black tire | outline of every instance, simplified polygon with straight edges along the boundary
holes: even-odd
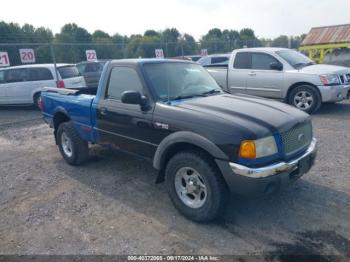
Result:
[[[311,114],[316,112],[320,107],[322,103],[322,99],[317,89],[314,87],[310,85],[300,85],[293,89],[290,93],[288,97],[288,103],[293,106],[307,113]],[[306,94],[308,94],[307,98],[311,97],[312,101],[312,103],[310,103],[309,107],[302,107],[297,105],[296,99],[298,99],[298,95],[302,92],[306,92]]]
[[[36,93],[33,98],[34,107],[39,110],[40,110],[41,97],[41,93]]]
[[[227,186],[220,172],[213,162],[213,159],[200,151],[190,151],[188,152],[181,152],[172,157],[167,164],[165,172],[166,184],[169,196],[175,207],[186,217],[191,220],[198,222],[206,222],[214,220],[223,210],[226,204],[229,194]],[[175,182],[175,178],[178,171],[183,168],[187,168],[188,167],[195,169],[200,175],[206,188],[206,192],[207,194],[204,203],[201,207],[194,208],[187,205],[179,196],[176,190]]]
[[[60,152],[67,163],[71,165],[78,165],[82,163],[88,159],[88,154],[89,150],[88,148],[88,144],[86,141],[82,140],[71,122],[64,122],[59,125],[57,132],[57,142]],[[63,139],[62,135],[65,134],[71,142],[70,150],[64,149],[63,140]],[[67,152],[68,151],[72,154],[68,154]]]

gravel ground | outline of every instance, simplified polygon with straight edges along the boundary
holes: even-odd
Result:
[[[92,147],[90,161],[81,167],[71,167],[64,162],[54,143],[52,131],[40,118],[40,113],[30,109],[0,109],[0,254],[199,254],[261,254],[267,257],[274,257],[283,254],[318,254],[329,255],[350,254],[350,113],[350,102],[325,105],[317,115],[313,116],[314,131],[319,143],[318,159],[312,171],[281,193],[261,199],[244,199],[232,195],[228,208],[221,218],[211,224],[197,224],[187,220],[178,213],[170,202],[163,184],[154,185],[156,174],[150,163],[120,153],[112,152],[97,146]]]

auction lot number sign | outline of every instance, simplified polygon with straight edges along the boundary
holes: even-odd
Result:
[[[0,52],[0,67],[10,66],[10,62],[9,57],[7,52]]]
[[[87,61],[96,61],[97,59],[96,51],[94,50],[86,50],[86,55]]]
[[[156,58],[164,58],[164,54],[163,49],[155,49],[155,52]]]
[[[35,57],[34,50],[32,49],[19,49],[20,56],[22,64],[23,63],[35,63]]]

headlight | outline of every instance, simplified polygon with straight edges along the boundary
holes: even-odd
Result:
[[[278,151],[274,136],[270,136],[268,137],[263,138],[256,140],[248,140],[242,141],[240,147],[239,156],[242,158],[246,158],[251,159],[264,157],[276,154]]]
[[[338,75],[334,74],[324,74],[326,75],[321,75],[319,76],[321,81],[323,85],[336,85],[340,84],[340,81]]]

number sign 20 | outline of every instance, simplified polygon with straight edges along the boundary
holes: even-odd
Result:
[[[35,57],[34,50],[32,49],[20,49],[19,51],[22,64],[23,63],[35,63]]]

